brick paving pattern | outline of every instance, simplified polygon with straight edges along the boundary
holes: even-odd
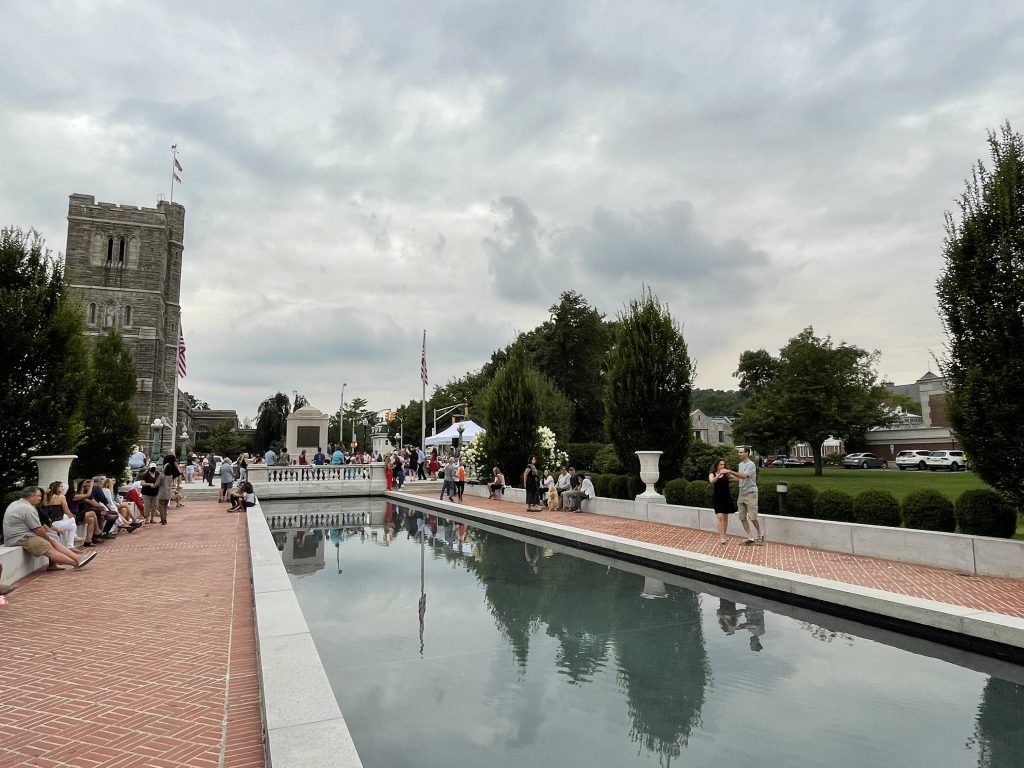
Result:
[[[98,546],[98,556],[81,571],[41,572],[21,580],[0,615],[0,767],[25,766],[200,768],[265,766],[247,535],[244,515],[226,513],[215,501],[192,501],[180,510],[171,508],[168,526],[148,525]]]
[[[662,524],[586,513],[548,512],[527,512],[523,504],[466,496],[464,504],[527,518],[539,519],[573,527],[745,563],[956,605],[1024,618],[1024,581],[1006,578],[966,575],[939,568],[821,550],[800,546],[768,542],[763,546],[743,546],[743,536],[732,535],[728,545],[719,546],[716,533]],[[730,532],[743,531],[734,515],[730,522]],[[413,491],[419,495],[437,497],[437,492]]]

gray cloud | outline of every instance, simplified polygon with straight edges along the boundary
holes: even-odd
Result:
[[[0,140],[6,163],[0,186],[4,224],[39,227],[55,251],[65,247],[67,194],[81,191],[105,201],[150,205],[169,188],[169,144],[181,146],[185,183],[175,194],[188,209],[182,303],[191,359],[187,387],[212,404],[251,413],[267,391],[301,389],[330,408],[339,380],[354,381],[383,407],[418,396],[419,335],[427,327],[432,380],[439,383],[480,365],[494,349],[542,321],[561,290],[574,287],[611,316],[648,283],[672,306],[700,363],[698,385],[727,387],[742,349],[777,348],[805,325],[883,353],[883,370],[898,380],[916,376],[943,339],[934,309],[944,209],[950,208],[974,159],[985,153],[984,132],[1008,118],[1021,130],[1024,75],[1019,65],[1024,11],[1013,4],[848,2],[824,5],[792,0],[767,6],[692,3],[597,6],[579,0],[486,4],[461,0],[339,5],[323,0],[302,0],[288,7],[263,0],[238,8],[199,3],[9,3],[1,29]]]

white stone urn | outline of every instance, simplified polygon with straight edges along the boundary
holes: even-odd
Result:
[[[69,481],[69,473],[71,465],[77,455],[32,456],[32,460],[36,462],[38,467],[38,485],[45,489],[53,482],[58,480],[67,485]]]
[[[659,462],[662,451],[636,451],[641,466],[640,473],[641,480],[646,484],[646,488],[644,492],[637,496],[637,499],[648,500],[664,500],[664,497],[657,493],[654,487],[660,477]]]

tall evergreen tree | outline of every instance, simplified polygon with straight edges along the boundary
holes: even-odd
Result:
[[[648,289],[641,298],[632,300],[620,315],[612,347],[609,353],[604,399],[606,431],[623,465],[632,473],[640,472],[636,450],[661,450],[660,471],[662,481],[678,477],[691,439],[690,414],[691,391],[694,370],[681,329],[668,310]]]
[[[538,439],[537,430],[540,425],[541,387],[538,372],[528,364],[525,351],[520,345],[513,345],[504,366],[497,372],[486,395],[487,405],[485,452],[505,473],[506,481],[516,485],[522,484],[520,474],[528,462],[530,455],[538,452]]]
[[[988,134],[992,169],[978,161],[959,201],[959,223],[951,213],[946,213],[945,269],[937,284],[938,305],[947,336],[946,356],[939,366],[950,382],[949,419],[979,477],[1011,498],[1018,508],[1024,508],[1024,478],[1019,469],[1024,463],[1024,369],[1024,139],[1006,123],[999,134]]]
[[[78,412],[87,369],[87,340],[82,311],[68,296],[61,262],[46,249],[44,239],[36,232],[4,227],[0,232],[0,347],[0,491],[8,492],[35,479],[36,469],[31,460],[32,455],[73,453],[81,436],[81,423]]]
[[[98,340],[93,351],[89,377],[83,397],[82,414],[85,436],[78,450],[78,458],[75,463],[75,476],[89,476],[101,473],[112,476],[120,476],[125,468],[132,445],[139,439],[139,418],[132,404],[136,389],[136,375],[131,355],[119,333],[111,331]]]

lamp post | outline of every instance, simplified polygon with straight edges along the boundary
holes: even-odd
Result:
[[[180,442],[180,457],[182,462],[187,461],[187,441],[190,439],[186,429],[183,428],[182,432],[179,438]]]
[[[779,503],[779,514],[784,516],[786,513],[786,497],[788,490],[788,483],[785,481],[779,481],[776,486],[776,490]]]
[[[160,452],[161,446],[161,439],[163,427],[163,421],[158,417],[154,419],[151,425],[152,434],[150,460],[154,461]]]

